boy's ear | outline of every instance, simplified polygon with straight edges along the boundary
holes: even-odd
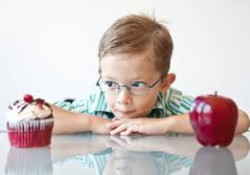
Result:
[[[160,91],[162,92],[166,92],[174,81],[175,81],[176,77],[177,76],[173,73],[170,73],[166,75],[163,79],[163,80]]]

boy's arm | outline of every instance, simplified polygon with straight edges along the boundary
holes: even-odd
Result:
[[[190,120],[189,118],[189,114],[182,114],[180,115],[174,116],[166,118],[165,117],[165,122],[168,129],[168,132],[173,132],[182,133],[191,134],[194,132],[191,126]],[[245,132],[248,130],[250,123],[249,119],[246,113],[241,110],[239,110],[238,115],[238,121],[236,126],[235,135],[244,133]]]
[[[53,130],[53,134],[68,134],[80,132],[86,132],[90,131],[94,133],[101,134],[108,134],[109,132],[108,127],[107,129],[106,124],[110,122],[110,121],[100,117],[94,116],[89,114],[72,112],[68,111],[53,105],[51,105],[53,111],[53,115],[55,120]]]
[[[249,129],[250,123],[249,116],[244,111],[240,110],[238,110],[238,122],[236,127],[235,134],[241,134],[245,132]]]
[[[169,132],[187,134],[193,134],[194,132],[191,125],[190,120],[189,114],[187,113],[188,114],[183,114],[172,116],[165,118],[145,118],[127,119],[123,119],[115,121],[113,121],[113,123],[107,125],[107,127],[111,130],[110,134],[113,135],[119,134],[124,135],[129,135],[133,133],[134,132],[151,135],[157,135],[164,134]],[[239,111],[238,121],[236,127],[235,134],[241,134],[247,131],[249,127],[250,124],[249,119],[246,113],[240,110]]]

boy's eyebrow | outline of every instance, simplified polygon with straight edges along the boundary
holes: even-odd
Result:
[[[111,76],[104,76],[106,75],[102,76],[104,79],[113,80],[111,81],[119,82],[117,79]],[[143,78],[138,77],[136,77],[132,79],[131,80],[130,82],[132,83],[136,81],[140,81],[145,82],[145,81],[141,79]]]
[[[100,76],[104,79],[113,80],[115,81],[116,79],[112,77],[108,76]]]

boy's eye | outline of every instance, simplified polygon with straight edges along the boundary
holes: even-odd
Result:
[[[132,88],[135,89],[142,89],[147,88],[146,84],[143,82],[136,82],[132,84]]]
[[[110,81],[106,81],[102,83],[104,87],[105,86],[107,88],[108,88],[112,89],[117,87],[117,83]]]

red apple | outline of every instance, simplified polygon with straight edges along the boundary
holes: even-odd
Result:
[[[222,146],[227,146],[231,143],[233,139],[238,118],[238,111],[237,106],[234,101],[228,98],[216,95],[206,95],[197,97],[194,102],[193,106],[190,112],[190,118],[191,124],[194,130],[197,139],[203,146],[209,145],[213,146],[217,145]]]

